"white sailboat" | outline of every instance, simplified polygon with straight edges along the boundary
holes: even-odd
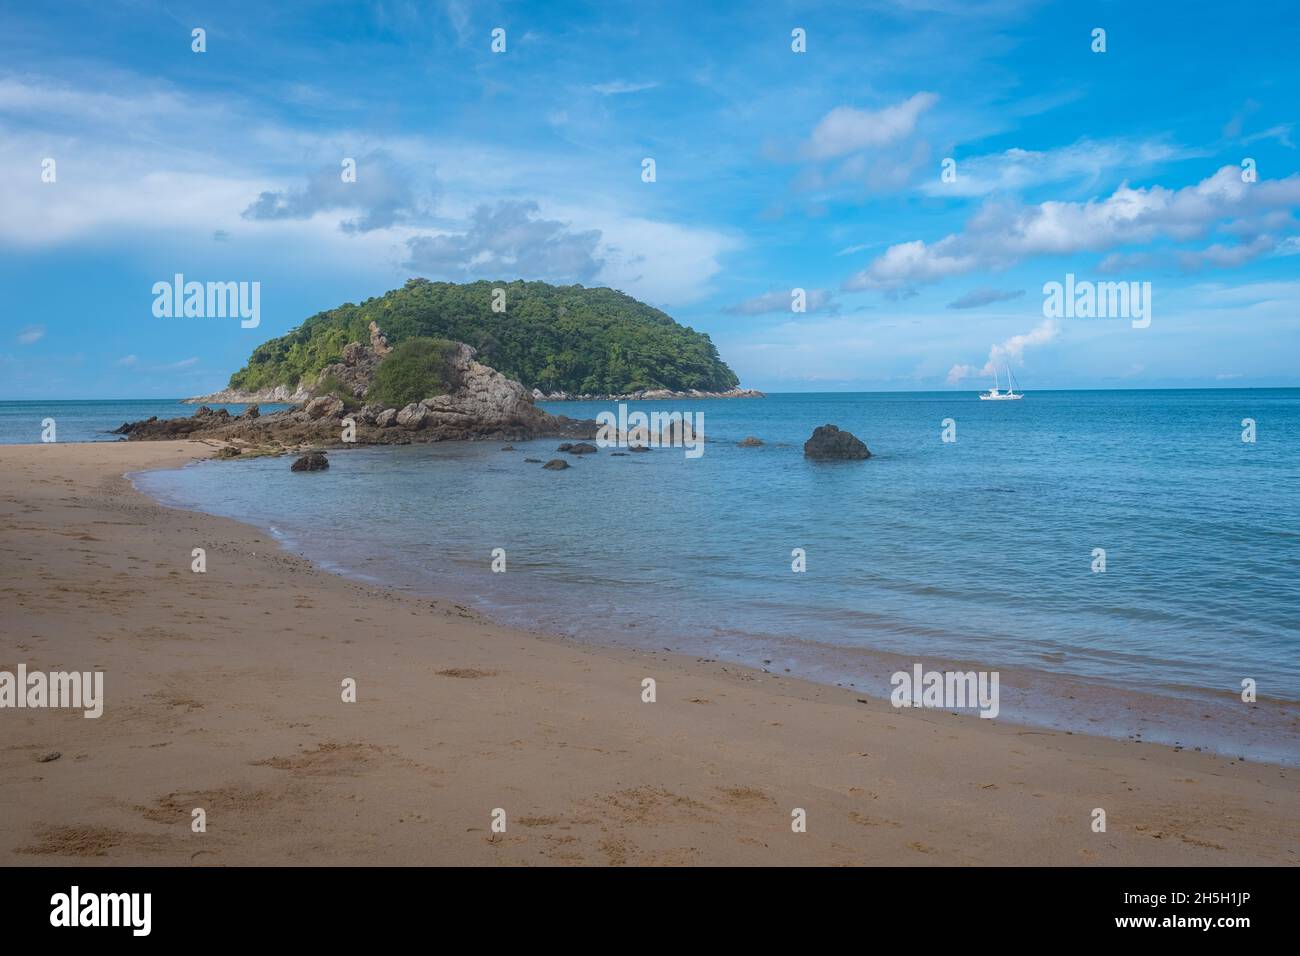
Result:
[[[997,369],[994,370],[995,382],[991,390],[979,395],[980,400],[1019,400],[1023,398],[1023,393],[1014,393],[1014,381],[1010,367],[1008,365],[1007,370],[1008,382],[1007,391],[1003,392],[999,391],[999,383]]]

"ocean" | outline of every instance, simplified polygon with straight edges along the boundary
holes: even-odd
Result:
[[[1300,764],[1300,390],[1032,391],[1020,402],[980,402],[974,392],[778,394],[759,399],[629,403],[631,410],[704,413],[705,453],[693,459],[676,447],[629,455],[559,456],[556,441],[455,443],[332,451],[327,473],[292,474],[285,459],[209,462],[133,476],[139,488],[169,504],[240,519],[271,530],[286,546],[344,575],[476,605],[493,619],[582,641],[692,654],[854,688],[867,697],[888,698],[896,669],[971,666],[1001,673],[1003,719]],[[801,446],[818,424],[848,429],[871,447],[867,462],[817,463],[804,459]],[[140,415],[121,403],[77,404],[60,419],[60,440],[74,440]],[[22,419],[7,402],[0,406],[0,435],[29,434],[35,410]],[[576,418],[617,409],[616,403],[554,403],[546,409]],[[549,472],[523,458],[568,458],[570,470]],[[1257,702],[1242,702],[1243,681],[1255,682]],[[497,548],[505,550],[506,573],[491,571]],[[1243,441],[1244,419],[1254,420],[1255,441]],[[765,443],[754,449],[735,444],[751,434]],[[799,548],[807,570],[793,571]]]
[[[121,436],[107,434],[124,423],[143,420],[155,415],[162,419],[192,416],[199,406],[172,400],[146,399],[134,400],[0,401],[0,444],[41,443],[47,430],[46,419],[53,419],[53,436],[57,441],[74,442],[121,440]],[[246,406],[212,404],[212,409],[225,408],[233,415],[241,413]],[[282,404],[264,404],[259,407],[262,412],[267,413],[289,407]]]

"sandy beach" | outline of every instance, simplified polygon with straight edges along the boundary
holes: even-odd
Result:
[[[103,670],[106,701],[98,720],[67,710],[0,709],[0,859],[6,864],[932,865],[1023,864],[1285,865],[1300,862],[1300,790],[1294,769],[1147,744],[1041,730],[936,711],[902,710],[847,690],[673,654],[597,648],[500,628],[468,608],[392,592],[336,577],[282,550],[262,531],[236,522],[162,507],[134,490],[123,474],[211,456],[213,448],[195,441],[0,446],[0,556],[5,574],[0,670]],[[207,573],[191,572],[193,548],[206,549]],[[793,809],[806,810],[807,832],[791,832]],[[1107,832],[1091,831],[1094,807],[1106,810]],[[656,680],[657,702],[642,702],[642,680]],[[341,682],[356,680],[356,703],[342,701]],[[195,808],[206,811],[206,833],[190,829]],[[491,832],[496,809],[505,810],[506,833]]]

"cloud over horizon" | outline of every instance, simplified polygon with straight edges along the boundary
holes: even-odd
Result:
[[[1045,319],[1028,333],[1020,333],[990,347],[987,362],[978,369],[971,365],[955,364],[949,369],[946,378],[947,384],[954,385],[975,374],[990,376],[999,368],[1024,364],[1024,355],[1027,350],[1047,345],[1056,339],[1061,329],[1059,322],[1053,319]]]

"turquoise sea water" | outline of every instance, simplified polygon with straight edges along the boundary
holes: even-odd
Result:
[[[336,451],[327,473],[293,474],[284,458],[208,463],[137,476],[139,487],[169,503],[242,519],[272,529],[290,547],[337,571],[429,594],[471,600],[502,621],[586,640],[729,659],[888,696],[888,672],[911,663],[971,662],[1003,673],[1004,717],[1298,761],[1295,711],[1281,703],[1300,701],[1300,390],[1032,392],[1020,403],[980,402],[974,393],[780,394],[762,399],[633,403],[646,411],[703,411],[707,444],[703,457],[689,460],[679,448],[614,458],[607,449],[553,473],[522,459],[557,457],[555,439],[515,444],[461,443]],[[802,444],[816,425],[834,423],[867,441],[870,461],[820,464],[803,459]],[[590,418],[613,403],[558,403],[548,410]],[[1260,704],[1247,706],[1238,697],[1245,677],[1258,682]],[[494,548],[506,549],[508,572],[490,572]],[[791,551],[805,549],[808,571],[793,573]],[[1241,441],[1246,417],[1257,422],[1257,441]],[[942,442],[943,421],[955,420],[957,442]],[[1106,550],[1106,572],[1092,572],[1097,547]],[[762,448],[735,447],[748,434],[764,440]]]
[[[117,440],[121,437],[106,433],[124,423],[143,420],[155,415],[162,419],[192,416],[198,407],[177,401],[148,399],[144,400],[58,401],[0,401],[0,444],[42,442],[46,419],[54,419],[54,436],[58,441],[75,442]],[[215,405],[211,408],[226,408],[233,416],[241,413],[246,405]],[[265,413],[289,407],[281,404],[266,404],[259,407]]]

